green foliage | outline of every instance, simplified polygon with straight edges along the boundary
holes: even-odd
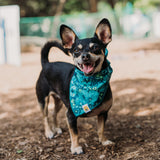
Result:
[[[19,154],[23,153],[23,150],[17,150],[18,155]]]
[[[14,0],[0,0],[0,5],[13,5],[15,4],[20,6],[21,14],[22,18],[23,16],[27,17],[44,16],[53,16],[55,15],[57,6],[59,2],[59,0],[18,0],[20,1]]]
[[[27,17],[46,16],[53,16],[56,14],[57,8],[60,2],[60,0],[0,0],[0,6],[7,5],[11,5],[16,4],[20,6],[21,12],[21,17]],[[160,0],[97,0],[98,2],[98,11],[106,11],[111,9],[112,8],[117,9],[122,9],[123,11],[123,7],[125,7],[127,2],[131,2],[132,3],[134,7],[143,9],[145,11],[152,8],[153,9],[157,8],[159,6],[160,8]],[[91,8],[89,0],[81,1],[83,0],[66,0],[65,4],[64,5],[62,13],[65,14],[70,14],[82,12],[89,12]]]
[[[149,7],[158,6],[159,5],[160,7],[160,1],[158,0],[135,0],[134,3],[136,7]]]
[[[140,8],[145,12],[149,11],[150,10],[154,10],[158,8],[159,6],[160,8],[160,0],[135,0],[134,5],[136,8]]]
[[[103,1],[100,1],[98,4],[98,11],[101,12],[108,12],[112,10],[110,5],[107,3]]]
[[[68,14],[70,14],[80,12],[89,11],[89,4],[87,0],[86,2],[86,0],[82,2],[82,0],[68,0],[65,4],[63,9],[63,13]]]

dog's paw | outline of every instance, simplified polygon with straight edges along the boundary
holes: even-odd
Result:
[[[115,145],[115,143],[109,140],[105,140],[107,141],[104,141],[103,140],[102,145],[106,146],[110,146]]]
[[[48,131],[45,131],[45,134],[46,138],[52,139],[54,137],[54,133],[50,130],[46,130]]]
[[[84,153],[82,147],[80,146],[77,147],[73,148],[75,147],[71,147],[71,150],[72,154],[76,155],[81,154],[83,154]]]
[[[62,135],[62,129],[60,128],[55,128],[56,133],[60,135],[61,133]]]
[[[59,135],[62,134],[62,129],[60,128],[55,128],[53,127],[52,129],[54,133]]]

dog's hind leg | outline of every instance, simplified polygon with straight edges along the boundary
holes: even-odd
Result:
[[[42,110],[44,122],[45,135],[47,139],[48,137],[50,139],[54,137],[54,134],[51,129],[49,124],[48,115],[48,110],[49,96],[47,96],[46,98],[45,96],[43,103],[40,103],[40,105]]]
[[[62,108],[63,104],[63,103],[60,99],[60,98],[55,95],[52,95],[54,99],[55,107],[54,105],[53,116],[53,127],[52,128],[53,132],[58,133],[56,134],[61,134],[62,132],[61,128],[59,128],[57,120],[57,115],[61,108]]]

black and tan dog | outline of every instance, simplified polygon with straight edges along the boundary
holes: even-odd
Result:
[[[62,45],[55,41],[46,43],[42,49],[41,54],[42,71],[41,72],[36,85],[36,92],[39,104],[40,104],[44,117],[45,136],[48,138],[53,138],[55,134],[61,134],[62,130],[58,127],[57,120],[57,114],[63,105],[64,104],[67,108],[66,117],[67,115],[68,124],[71,140],[71,150],[72,154],[79,154],[83,153],[82,147],[79,144],[78,138],[77,119],[78,117],[97,116],[98,118],[98,131],[99,141],[104,145],[110,145],[114,143],[106,139],[104,135],[104,130],[105,122],[107,118],[108,112],[112,105],[112,94],[109,83],[103,99],[103,102],[97,107],[89,112],[83,114],[77,117],[73,113],[70,102],[70,96],[69,92],[70,82],[75,70],[75,68],[83,72],[85,76],[89,77],[94,75],[104,69],[108,66],[105,55],[105,51],[108,44],[112,38],[111,27],[109,21],[106,19],[102,19],[98,25],[97,25],[94,37],[90,38],[83,39],[79,39],[73,30],[69,27],[65,25],[61,25],[60,30],[60,34],[62,41]],[[51,47],[56,47],[62,50],[67,55],[72,54],[75,65],[63,62],[49,62],[48,57],[49,51]],[[50,96],[54,97],[55,104],[53,116],[53,128],[50,127],[48,121],[48,105]]]

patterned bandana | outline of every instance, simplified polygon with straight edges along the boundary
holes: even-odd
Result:
[[[85,76],[83,72],[76,68],[75,69],[73,76],[70,83],[70,102],[72,110],[75,116],[77,117],[85,113],[87,113],[89,112],[101,104],[102,102],[108,87],[110,78],[113,71],[110,65],[110,62],[106,59],[108,66],[103,70],[97,73],[92,76]],[[106,48],[105,55],[107,58],[108,51]]]

